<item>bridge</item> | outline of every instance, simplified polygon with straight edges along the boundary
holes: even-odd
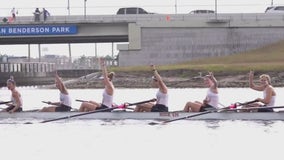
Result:
[[[46,22],[34,22],[34,17],[17,17],[17,21],[10,23],[1,22],[0,33],[0,44],[37,44],[60,43],[80,43],[121,42],[129,42],[126,44],[119,44],[117,47],[119,51],[119,66],[125,66],[159,64],[168,64],[192,60],[204,57],[209,57],[227,55],[237,53],[262,47],[279,41],[284,40],[284,14],[261,14],[207,14],[203,15],[183,14],[164,15],[158,14],[136,15],[103,15],[71,16],[51,16]]]

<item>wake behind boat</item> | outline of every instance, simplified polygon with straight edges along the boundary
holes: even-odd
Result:
[[[189,118],[184,118],[187,120],[284,120],[284,112],[214,112],[197,116],[193,116],[196,114],[200,114],[201,113],[178,112],[130,112],[126,111],[100,112],[90,114],[86,114],[89,112],[31,112],[26,111],[11,114],[6,112],[0,112],[0,120],[7,119],[32,119],[47,120],[56,119],[62,117],[67,117],[63,119],[73,118],[71,119],[90,120],[123,120],[127,119],[140,120],[148,120],[165,121],[172,120],[185,117],[191,117]],[[80,115],[80,116],[74,116],[79,114]],[[81,115],[80,114],[85,114],[85,115]]]

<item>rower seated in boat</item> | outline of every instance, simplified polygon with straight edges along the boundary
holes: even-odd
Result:
[[[114,86],[112,82],[114,76],[114,72],[112,72],[108,73],[107,70],[106,65],[104,61],[104,59],[100,59],[100,63],[102,70],[103,77],[102,81],[104,85],[104,87],[102,103],[98,103],[94,101],[90,101],[84,102],[82,103],[79,109],[80,112],[87,112],[97,110],[107,111],[107,112],[112,110],[113,100],[114,90]]]
[[[208,88],[207,94],[204,100],[203,99],[203,103],[198,101],[192,102],[187,102],[184,108],[184,112],[202,112],[204,111],[218,109],[219,98],[218,93],[217,81],[212,72],[208,72],[210,73],[204,77],[203,76],[204,83]]]
[[[145,103],[137,105],[135,109],[134,108],[134,112],[168,112],[168,90],[166,85],[163,81],[156,68],[154,65],[151,65],[152,70],[154,74],[154,75],[152,78],[152,83],[153,87],[157,87],[158,89],[157,93],[156,94],[156,103],[152,102]]]
[[[6,104],[8,107],[2,110],[2,112],[11,112],[9,113],[17,112],[21,112],[22,110],[23,101],[21,95],[16,88],[16,83],[13,77],[9,77],[11,78],[7,80],[7,87],[11,92],[12,93],[11,98],[12,103],[10,104]]]
[[[243,108],[256,107],[271,107],[275,106],[276,94],[276,93],[272,85],[271,84],[271,79],[269,75],[265,74],[260,75],[259,80],[260,83],[257,85],[253,82],[254,72],[255,71],[250,71],[249,76],[249,87],[254,90],[263,92],[263,98],[259,98],[255,99],[259,102],[257,102],[243,106]],[[265,112],[273,112],[273,109],[271,108],[261,108],[256,110],[252,110],[250,111]]]
[[[44,107],[44,108],[39,111],[41,112],[63,112],[70,111],[72,109],[71,106],[71,99],[69,94],[67,90],[67,89],[62,81],[62,80],[58,75],[56,71],[55,78],[55,82],[56,88],[60,91],[59,98],[60,101],[58,102],[47,102],[50,106]]]

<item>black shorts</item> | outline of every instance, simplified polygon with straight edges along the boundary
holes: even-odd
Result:
[[[112,109],[103,104],[101,104],[101,106],[96,108],[96,110],[104,110],[100,112],[110,112]],[[108,109],[109,109],[109,110],[108,111]]]
[[[61,105],[55,108],[55,112],[67,112],[71,110],[72,108],[69,106],[63,104],[59,104]]]
[[[212,106],[208,104],[203,104],[205,105],[202,105],[199,111],[200,112],[209,111],[214,110],[216,109]]]
[[[164,105],[160,104],[156,104],[152,107],[151,112],[168,112],[168,107]]]
[[[7,108],[5,110],[8,112],[15,108],[15,107],[16,106],[12,105]],[[16,110],[14,111],[17,112],[21,112],[22,111],[22,107],[21,107]]]

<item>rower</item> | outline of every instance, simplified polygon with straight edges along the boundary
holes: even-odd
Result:
[[[70,111],[72,109],[71,106],[71,99],[66,87],[62,81],[62,80],[58,75],[56,71],[55,78],[55,83],[56,87],[60,92],[59,97],[60,101],[58,102],[47,102],[50,106],[44,107],[44,108],[39,111],[41,112],[63,112]]]
[[[102,70],[103,77],[102,81],[104,85],[103,98],[102,103],[94,102],[96,101],[91,101],[83,102],[80,107],[79,110],[81,112],[87,112],[97,110],[111,111],[113,107],[112,108],[113,103],[114,87],[113,83],[112,82],[114,76],[114,72],[112,72],[108,73],[107,70],[104,60],[105,59],[100,59],[100,63]],[[109,110],[106,109],[110,108],[109,109]]]
[[[202,112],[204,111],[218,109],[219,99],[218,92],[217,81],[212,72],[208,72],[210,73],[204,77],[203,76],[204,83],[208,88],[207,94],[203,102],[196,101],[194,102],[187,102],[184,108],[184,112]]]
[[[16,112],[21,112],[22,110],[23,101],[21,95],[16,88],[16,83],[13,77],[11,75],[10,79],[7,80],[7,87],[11,92],[12,93],[11,98],[12,104],[6,104],[8,107],[2,110],[2,112],[7,112],[11,113]]]
[[[255,71],[250,71],[249,76],[249,87],[254,90],[263,92],[263,98],[259,98],[255,99],[259,102],[257,102],[243,106],[244,108],[251,107],[271,107],[275,106],[276,93],[272,85],[271,84],[271,79],[269,75],[265,74],[260,75],[259,79],[260,83],[261,84],[257,85],[253,82],[254,72]],[[262,108],[255,111],[260,112],[273,112],[273,109],[271,108]]]
[[[155,65],[151,65],[152,70],[154,75],[152,78],[152,84],[153,86],[158,88],[158,90],[156,96],[156,103],[150,102],[142,104],[137,105],[135,109],[134,108],[134,112],[168,112],[168,89],[166,85],[163,81],[156,68]]]

